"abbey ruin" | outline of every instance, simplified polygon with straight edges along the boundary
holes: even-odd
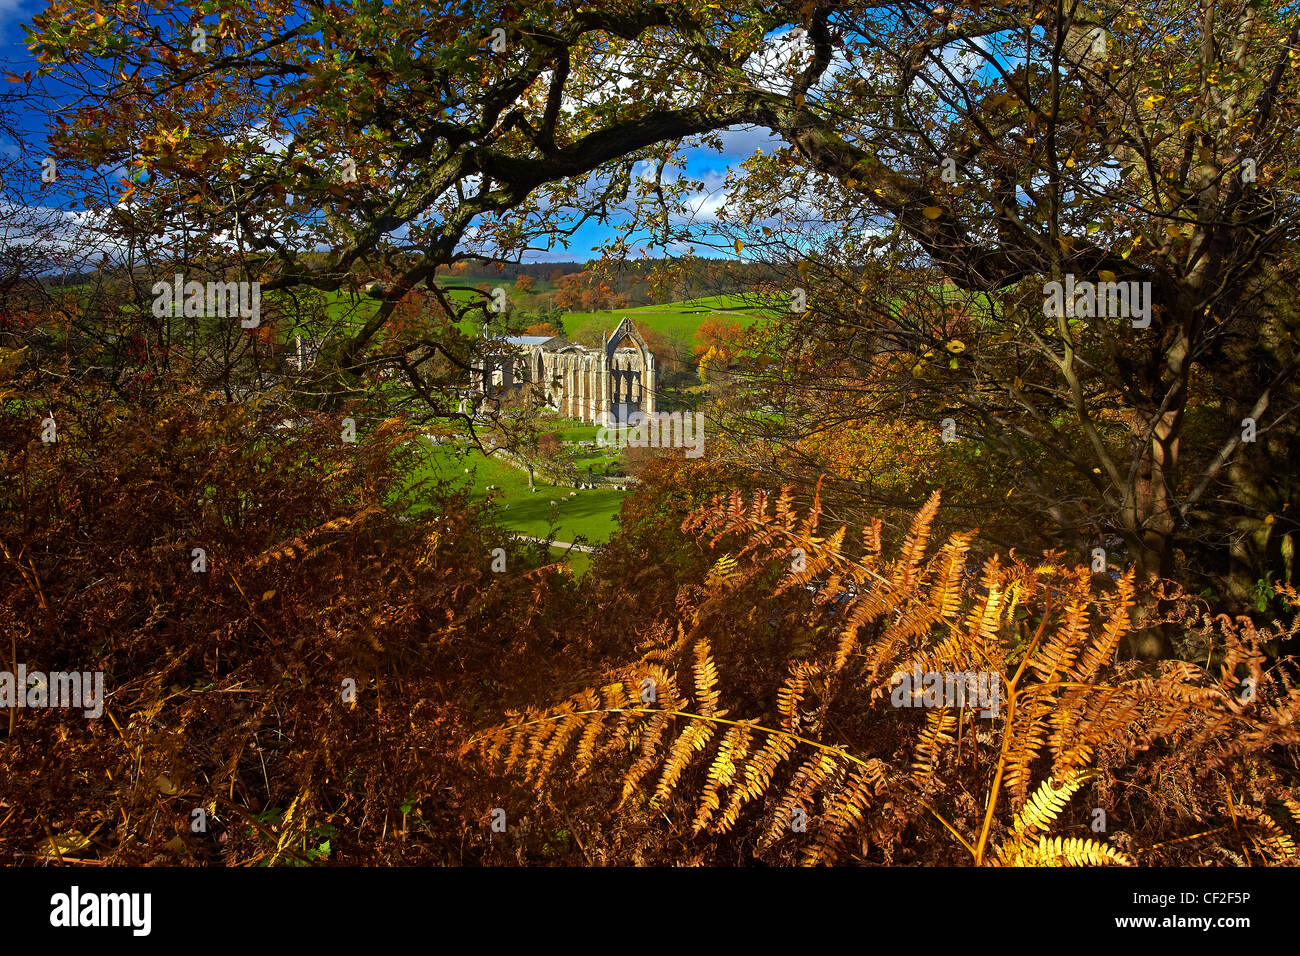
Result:
[[[631,321],[624,318],[599,350],[575,344],[562,336],[520,336],[505,338],[501,350],[486,357],[483,366],[472,371],[471,390],[484,398],[495,399],[536,386],[545,403],[567,417],[606,426],[626,422],[634,410],[649,414],[656,412],[656,384],[655,357]]]

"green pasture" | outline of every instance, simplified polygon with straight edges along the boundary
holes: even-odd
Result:
[[[626,493],[609,488],[577,490],[576,496],[569,496],[576,489],[548,484],[538,478],[535,492],[529,490],[526,473],[494,457],[486,457],[475,449],[465,449],[459,457],[455,446],[447,444],[434,445],[430,442],[425,466],[417,473],[416,478],[430,477],[468,485],[476,498],[494,497],[502,525],[513,532],[534,537],[545,537],[553,531],[555,540],[570,542],[583,535],[587,544],[598,545],[609,539],[616,527],[616,518]],[[418,500],[413,510],[420,513],[424,508]],[[494,485],[496,490],[488,493],[486,485]]]

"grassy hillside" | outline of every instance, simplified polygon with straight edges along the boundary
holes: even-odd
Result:
[[[600,544],[608,540],[615,528],[615,518],[627,493],[609,489],[578,490],[576,497],[568,497],[575,489],[536,482],[537,492],[529,491],[526,474],[496,458],[488,458],[476,451],[467,451],[463,459],[458,457],[454,447],[445,445],[430,445],[427,467],[418,477],[436,477],[469,485],[475,497],[487,497],[489,483],[499,489],[496,498],[502,525],[512,531],[534,537],[545,537],[555,523],[555,540],[570,542],[580,535],[590,544]]]
[[[705,319],[714,316],[724,316],[747,327],[758,319],[756,314],[746,310],[747,303],[739,296],[714,296],[672,303],[664,303],[626,309],[567,313],[564,318],[566,331],[571,338],[590,326],[610,332],[624,316],[629,318],[640,328],[648,328],[670,337],[678,338],[688,343],[693,341],[696,330]]]

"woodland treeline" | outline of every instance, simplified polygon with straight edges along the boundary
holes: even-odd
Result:
[[[33,16],[25,65],[0,94],[0,250],[0,670],[102,671],[109,694],[102,719],[36,706],[0,712],[0,857],[19,864],[697,864],[1294,865],[1300,833],[1296,660],[1297,252],[1300,11],[1287,2],[743,3],[330,3],[77,0]],[[714,322],[697,353],[675,360],[709,418],[704,458],[656,457],[586,574],[505,531],[493,505],[429,475],[427,436],[481,448],[484,434],[534,430],[528,404],[466,403],[468,374],[502,344],[461,330],[468,316],[491,329],[492,289],[475,289],[497,262],[521,292],[585,291],[656,302],[718,294],[753,324]],[[175,278],[257,287],[258,314],[162,307],[155,287]],[[706,204],[687,154],[724,147],[738,129],[777,140],[730,167],[722,206]],[[608,236],[589,263],[536,263],[594,220]],[[994,704],[953,693],[967,674],[996,689]],[[1053,309],[1052,286],[1098,293]]]

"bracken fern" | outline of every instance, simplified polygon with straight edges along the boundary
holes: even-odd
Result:
[[[940,503],[936,492],[916,514],[895,558],[884,559],[879,522],[866,528],[857,558],[844,553],[845,528],[822,535],[818,501],[801,520],[788,492],[744,502],[738,493],[694,514],[683,527],[729,549],[691,600],[679,600],[682,617],[673,631],[654,635],[641,659],[554,707],[521,711],[466,744],[536,784],[566,758],[582,773],[601,758],[622,764],[620,807],[644,806],[697,838],[733,833],[757,856],[813,864],[855,859],[948,861],[947,854],[918,852],[938,842],[961,849],[969,862],[1009,865],[1092,865],[1187,860],[1200,840],[1197,815],[1172,800],[1150,814],[1114,786],[1180,767],[1204,814],[1232,816],[1232,838],[1268,862],[1294,860],[1295,787],[1256,781],[1251,805],[1231,793],[1236,767],[1248,756],[1296,742],[1300,695],[1279,664],[1267,669],[1258,645],[1225,628],[1218,672],[1177,660],[1146,667],[1116,660],[1140,607],[1131,570],[1108,591],[1096,587],[1087,568],[987,559],[975,572],[966,566],[973,535],[958,533],[930,554],[930,529]],[[890,706],[898,680],[916,669],[928,674],[989,674],[1003,691],[994,717],[952,699],[920,711]],[[1088,783],[1095,802],[1131,823],[1111,838],[1048,833],[1070,800]],[[762,642],[746,643],[743,624],[762,634],[762,615],[805,636],[790,643],[777,674],[751,662]],[[1254,680],[1254,697],[1242,698],[1242,678]]]

